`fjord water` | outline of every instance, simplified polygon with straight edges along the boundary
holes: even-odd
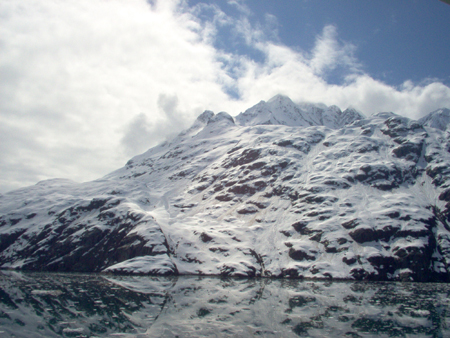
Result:
[[[7,337],[229,337],[409,337],[450,337],[450,316],[449,299],[450,285],[434,283],[349,282],[267,279],[227,279],[204,277],[142,277],[81,274],[24,273],[4,270],[0,275],[0,337]]]

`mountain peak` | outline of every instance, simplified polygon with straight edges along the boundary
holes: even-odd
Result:
[[[202,114],[197,117],[197,121],[201,122],[202,123],[207,124],[211,118],[213,118],[215,114],[211,111],[209,110],[205,110]]]
[[[334,105],[328,107],[323,104],[302,103],[298,104],[294,103],[289,97],[280,94],[275,96],[268,101],[261,101],[254,106],[239,114],[236,118],[237,123],[242,126],[265,125],[309,126],[322,125],[334,129],[342,128],[343,126],[363,117],[360,113],[353,109],[347,110],[343,113],[340,108]]]
[[[208,122],[208,125],[214,123],[225,121],[226,123],[234,125],[235,124],[234,120],[232,116],[225,112],[219,112],[219,113],[210,118]]]
[[[419,120],[419,124],[420,123],[424,126],[426,126],[442,130],[443,131],[447,129],[449,127],[450,123],[450,109],[444,108],[440,108],[430,113],[424,117],[420,119]]]
[[[287,96],[280,94],[278,94],[276,95],[267,101],[267,103],[274,103],[289,104],[289,103],[293,104],[293,101]],[[263,100],[262,102],[264,102]]]
[[[203,129],[214,117],[215,116],[214,112],[213,112],[209,110],[205,110],[202,114],[199,115],[193,124],[190,128],[180,133],[179,136],[182,137],[189,135],[193,135],[197,133]]]

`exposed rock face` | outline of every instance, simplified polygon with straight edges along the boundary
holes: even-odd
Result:
[[[450,135],[448,131],[431,127],[432,117],[421,123],[390,113],[382,113],[366,118],[352,108],[342,111],[334,106],[296,105],[286,97],[278,96],[267,103],[263,101],[234,119],[226,113],[204,112],[191,127],[169,143],[164,143],[132,159],[122,168],[97,181],[81,184],[58,180],[41,182],[36,186],[15,191],[0,197],[0,265],[5,268],[58,271],[104,271],[116,273],[161,274],[215,274],[239,276],[342,278],[382,280],[448,281],[450,266]]]
[[[167,242],[154,218],[147,214],[134,210],[124,203],[124,199],[111,196],[82,200],[76,200],[68,207],[58,206],[45,210],[46,215],[31,214],[24,218],[29,220],[27,228],[14,231],[4,232],[0,234],[3,267],[16,267],[19,263],[21,268],[30,270],[98,272],[112,265],[139,256],[149,256],[162,263],[154,266],[149,272],[164,275],[177,273],[176,268],[170,260],[168,254]],[[4,227],[15,222],[4,220]],[[42,219],[47,219],[49,223],[41,224]]]

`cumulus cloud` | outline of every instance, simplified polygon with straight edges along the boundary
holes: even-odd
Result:
[[[189,122],[189,116],[180,111],[178,105],[179,101],[177,95],[172,95],[160,94],[158,101],[158,109],[162,114],[162,118],[157,120],[152,120],[144,113],[139,113],[129,122],[124,131],[125,133],[121,140],[121,145],[124,150],[126,155],[131,156],[146,151],[149,145],[155,140],[167,139],[176,136]]]
[[[322,35],[317,38],[316,42],[309,65],[316,74],[321,75],[326,71],[335,69],[338,66],[348,67],[349,71],[353,73],[357,72],[360,67],[359,63],[353,55],[356,48],[355,46],[349,43],[344,43],[340,44],[338,41],[337,29],[334,25],[329,25],[324,27]]]
[[[0,2],[0,128],[0,191],[5,191],[52,177],[62,177],[80,181],[95,179],[123,165],[130,158],[188,126],[203,110],[226,111],[234,115],[256,103],[280,93],[290,96],[293,100],[335,104],[343,108],[351,105],[367,114],[386,110],[416,118],[420,115],[443,106],[450,107],[450,89],[440,82],[432,81],[417,84],[407,81],[397,88],[378,81],[366,74],[354,54],[357,47],[339,39],[337,26],[325,26],[312,51],[302,51],[283,45],[276,36],[278,22],[273,15],[267,14],[263,23],[250,21],[251,13],[244,1],[230,0],[223,4],[237,10],[240,15],[232,16],[217,5],[201,4],[191,8],[184,0],[80,0],[54,1],[25,0]],[[340,68],[341,84],[331,84],[327,79],[328,73]],[[226,33],[227,44],[220,44]]]
[[[212,46],[202,41],[198,23],[191,14],[179,11],[181,3],[177,1],[159,1],[152,4],[142,0],[119,1],[87,0],[50,1],[26,0],[21,2],[5,1],[0,3],[1,22],[0,42],[2,53],[0,61],[0,123],[3,128],[14,131],[14,135],[1,144],[9,150],[0,157],[1,191],[36,182],[40,179],[54,177],[69,177],[79,181],[94,179],[125,163],[131,152],[123,150],[120,143],[126,130],[137,114],[143,112],[152,123],[165,120],[164,111],[157,105],[161,94],[176,93],[179,105],[192,121],[206,106],[219,110],[219,103],[227,100],[228,95],[222,91],[223,73]],[[73,162],[57,158],[63,149],[72,153]],[[147,138],[147,148],[161,140],[162,136]],[[24,140],[39,147],[28,147]]]

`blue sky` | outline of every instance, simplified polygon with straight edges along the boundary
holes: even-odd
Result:
[[[450,107],[450,68],[447,63],[450,53],[450,6],[438,0],[351,1],[347,0],[210,0],[75,0],[53,1],[31,0],[7,0],[0,3],[0,193],[52,178],[66,178],[81,182],[98,178],[122,166],[132,157],[187,128],[204,110],[225,111],[234,116],[263,100],[268,100],[277,94],[287,95],[295,102],[305,101],[339,106],[342,110],[350,106],[367,115],[382,111],[390,111],[415,119],[442,107]]]
[[[248,13],[247,17],[254,26],[260,25],[274,32],[273,36],[267,36],[275,42],[307,52],[313,49],[318,36],[326,25],[332,25],[336,27],[340,39],[355,46],[354,55],[361,64],[361,69],[377,79],[392,85],[400,85],[408,79],[416,83],[432,80],[438,80],[450,85],[450,68],[448,59],[450,55],[450,6],[438,0],[357,1],[351,0],[305,0],[301,1],[283,0],[278,1],[264,0],[248,0],[240,2],[247,7]],[[228,27],[221,32],[216,45],[230,52],[238,52],[246,54],[260,61],[258,53],[249,49],[232,34],[232,28]],[[219,7],[230,16],[244,16],[232,2],[214,0],[207,2]],[[327,82],[338,83],[343,81],[338,70],[327,75]],[[205,2],[200,0],[188,0],[190,6]]]
[[[450,69],[447,58],[450,54],[450,40],[445,32],[450,32],[450,6],[438,1],[427,0],[393,1],[353,1],[349,0],[333,1],[316,0],[303,2],[299,1],[283,1],[297,4],[289,10],[281,7],[271,6],[269,11],[279,18],[280,26],[279,30],[280,40],[291,46],[298,46],[307,50],[311,48],[314,43],[312,36],[317,35],[323,26],[330,24],[337,26],[340,38],[356,45],[355,56],[362,64],[364,70],[374,77],[393,85],[398,85],[407,80],[419,82],[427,78],[437,78],[448,84],[450,80]]]

